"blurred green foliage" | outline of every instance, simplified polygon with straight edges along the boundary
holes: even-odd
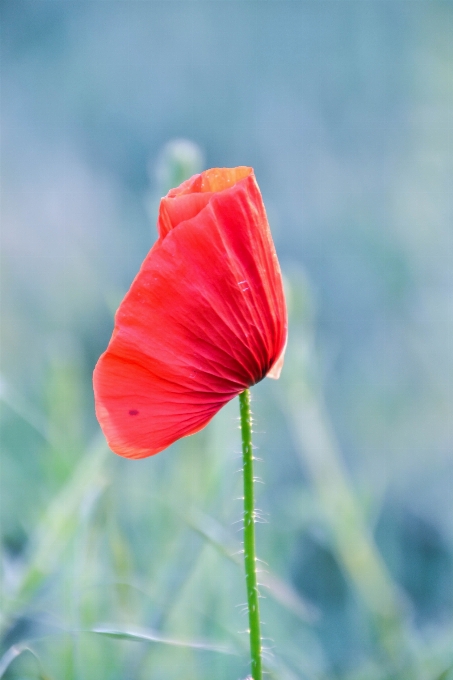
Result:
[[[268,675],[283,680],[453,680],[453,548],[451,513],[452,301],[451,210],[452,11],[447,2],[224,2],[80,3],[4,1],[2,12],[3,233],[2,238],[1,494],[0,677],[44,680],[243,679],[248,675],[248,639],[241,548],[241,465],[237,402],[229,403],[205,430],[151,459],[126,462],[108,451],[94,418],[90,373],[111,332],[113,314],[152,240],[159,196],[204,166],[254,164],[263,192],[285,276],[291,332],[281,381],[264,381],[252,389],[259,463],[258,501],[263,521],[257,528],[258,551],[262,561],[262,614]]]

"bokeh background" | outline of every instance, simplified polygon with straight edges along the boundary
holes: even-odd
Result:
[[[2,225],[1,460],[0,474],[2,563],[0,677],[55,680],[242,680],[248,675],[245,594],[240,554],[241,481],[237,402],[230,403],[204,431],[145,461],[123,461],[108,451],[94,418],[91,373],[111,334],[114,312],[154,239],[158,198],[191,173],[213,166],[253,165],[263,194],[287,287],[291,329],[286,364],[280,382],[265,380],[253,389],[260,478],[258,504],[267,523],[258,524],[258,553],[264,561],[262,611],[269,677],[285,680],[450,680],[453,676],[453,517],[452,513],[453,285],[452,209],[453,7],[450,2],[347,0],[272,1],[1,0]]]

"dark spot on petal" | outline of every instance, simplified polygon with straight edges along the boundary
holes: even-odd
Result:
[[[134,416],[139,414],[139,411],[135,409],[131,409],[130,411],[129,409],[129,415]]]

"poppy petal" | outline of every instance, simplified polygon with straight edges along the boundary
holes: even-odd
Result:
[[[281,367],[287,332],[286,310],[280,271],[260,193],[251,168],[238,168],[231,170],[214,169],[189,180],[162,199],[159,217],[159,239],[148,255],[116,315],[114,333],[106,352],[101,357],[93,374],[97,417],[113,451],[126,457],[139,458],[157,453],[181,437],[192,434],[204,427],[225,403],[267,375],[277,378]]]

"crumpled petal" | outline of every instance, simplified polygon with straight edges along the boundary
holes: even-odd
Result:
[[[225,403],[266,376],[279,377],[287,335],[287,317],[280,270],[260,193],[251,168],[212,169],[185,182],[162,199],[158,218],[159,238],[149,253],[116,314],[114,331],[107,350],[100,358],[94,372],[96,414],[112,450],[122,456],[140,458],[157,453],[181,437],[193,434],[203,428]]]

